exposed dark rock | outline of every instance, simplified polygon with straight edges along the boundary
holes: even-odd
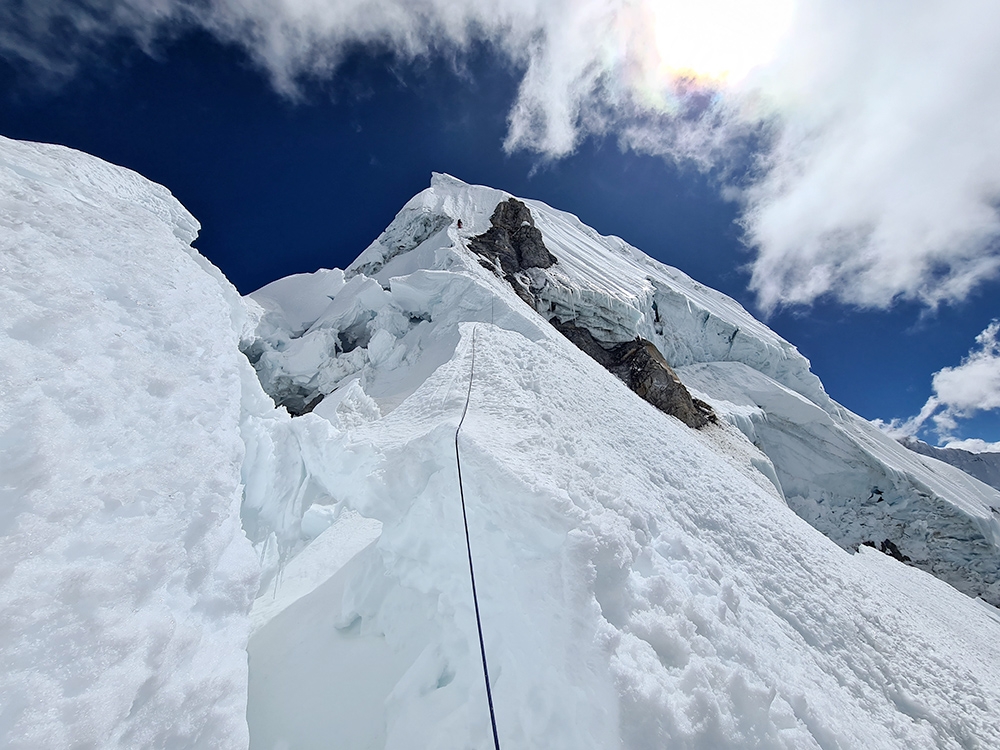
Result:
[[[707,404],[691,397],[689,392],[655,346],[649,341],[640,338],[619,345],[612,350],[612,355],[620,364],[611,368],[632,390],[655,407],[678,418],[690,427],[699,428],[715,420],[715,415]]]
[[[570,322],[560,322],[557,318],[553,318],[550,322],[554,327],[580,349],[607,369],[611,370],[614,363],[612,355],[608,348],[595,339],[588,329],[578,326]]]
[[[902,554],[898,546],[888,539],[883,540],[879,546],[879,550],[883,553],[888,555],[902,562],[910,562],[911,558]]]
[[[511,286],[520,299],[533,308],[536,308],[536,300],[529,287],[525,285],[519,277],[512,273],[505,273],[504,278]]]
[[[471,250],[494,265],[498,261],[505,274],[512,274],[521,270],[520,262],[516,251],[511,243],[511,238],[506,229],[491,226],[486,232],[471,239],[469,245]]]
[[[911,562],[911,558],[901,553],[897,545],[887,538],[877,545],[873,541],[869,540],[861,542],[862,546],[866,546],[877,549],[881,552],[892,557],[901,562],[907,563]]]
[[[578,347],[623,381],[634,392],[652,405],[664,412],[675,416],[690,427],[699,428],[718,421],[708,404],[691,397],[689,392],[652,343],[640,338],[615,345],[603,345],[585,328],[553,319],[552,324]]]
[[[558,261],[546,248],[540,231],[536,228],[529,209],[523,202],[511,198],[498,204],[491,218],[491,226],[486,232],[471,239],[469,245],[471,250],[492,264],[499,262],[506,278],[529,268],[548,268]]]
[[[523,224],[511,234],[511,241],[517,251],[522,268],[547,268],[553,265],[556,261],[555,257],[547,250],[540,231],[533,225]]]
[[[577,346],[624,382],[641,397],[657,408],[680,419],[687,425],[697,428],[717,420],[709,405],[693,398],[651,342],[641,339],[614,345],[605,345],[595,339],[587,329],[553,319],[553,325]],[[486,232],[471,239],[468,247],[479,256],[483,265],[494,270],[499,263],[503,276],[522,300],[534,308],[537,302],[528,285],[528,275],[521,273],[528,268],[548,268],[558,261],[546,248],[540,231],[536,228],[529,209],[522,201],[511,198],[498,204],[491,217],[491,226]]]

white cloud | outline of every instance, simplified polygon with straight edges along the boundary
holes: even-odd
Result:
[[[987,442],[981,439],[975,438],[960,440],[954,440],[947,443],[944,447],[963,450],[974,453],[1000,452],[1000,442]]]
[[[552,158],[571,153],[582,134],[602,129],[601,103],[613,103],[612,88],[605,87],[623,26],[631,16],[632,0],[295,0],[77,0],[18,0],[0,7],[0,54],[25,61],[51,80],[72,74],[81,60],[87,60],[112,38],[132,35],[147,49],[158,39],[198,26],[225,42],[241,45],[283,95],[297,97],[303,77],[324,78],[334,75],[345,54],[357,44],[391,51],[403,60],[436,54],[452,57],[467,49],[473,40],[490,42],[510,63],[525,72],[510,114],[509,148],[529,148]]]
[[[945,408],[944,416],[935,415],[934,419],[942,426],[950,426],[951,417],[963,417],[970,416],[978,411],[1000,410],[1000,342],[997,337],[1000,332],[1000,321],[993,321],[976,339],[978,346],[956,367],[946,367],[934,374],[932,382],[935,395]]]
[[[959,298],[1000,271],[1000,8],[995,0],[700,0],[712,13],[692,13],[695,4],[673,0],[135,0],[13,0],[0,6],[0,54],[25,60],[54,79],[68,75],[115,36],[130,35],[148,50],[160,38],[197,26],[245,49],[281,92],[294,97],[303,77],[331,77],[351,45],[363,44],[391,50],[402,59],[438,54],[458,58],[473,40],[486,40],[524,74],[510,112],[506,148],[532,150],[550,159],[569,154],[586,134],[616,134],[625,147],[717,167],[752,136],[764,145],[754,173],[743,183],[744,225],[754,252],[752,283],[763,307],[809,302],[825,294],[861,306],[884,307],[903,297],[932,306]],[[765,63],[747,75],[708,85],[682,78],[685,67],[744,73],[753,61]],[[744,45],[749,57],[731,58],[741,34],[771,43]],[[792,27],[779,48],[774,28],[788,22]],[[705,42],[680,48],[694,37]]]
[[[987,0],[947,3],[936,0],[822,0],[803,4],[798,26],[782,59],[769,69],[763,87],[780,119],[772,146],[762,161],[763,174],[747,192],[745,221],[751,243],[758,249],[751,282],[765,308],[782,303],[808,303],[825,293],[862,306],[887,307],[898,297],[917,299],[931,306],[963,298],[970,289],[1000,271],[998,202],[1000,198],[1000,29],[1000,4]]]
[[[977,344],[958,366],[942,368],[932,376],[933,395],[928,399],[919,414],[907,420],[894,420],[888,424],[876,419],[875,424],[894,437],[915,437],[929,420],[939,437],[939,443],[951,447],[962,447],[968,450],[990,450],[990,444],[978,439],[960,440],[953,435],[960,425],[960,421],[974,416],[980,412],[1000,410],[1000,321],[995,320],[975,338]]]

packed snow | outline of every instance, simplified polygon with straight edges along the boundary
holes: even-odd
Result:
[[[901,444],[913,451],[942,461],[958,468],[966,473],[995,488],[1000,490],[1000,452],[987,450],[983,451],[975,451],[952,447],[935,447],[915,438],[901,438]]]
[[[240,435],[241,373],[254,375],[238,352],[242,308],[235,290],[190,246],[199,225],[168,191],[128,171],[65,148],[0,140],[0,431],[0,746],[9,748],[246,747],[248,611],[257,585],[258,563],[240,526],[241,468],[245,451]]]
[[[988,748],[1000,746],[1000,611],[986,602],[996,591],[999,493],[953,469],[909,452],[830,400],[804,358],[730,299],[541,203],[527,201],[556,265],[530,271],[535,309],[466,249],[507,194],[438,174],[352,266],[282,279],[243,299],[190,245],[198,226],[162,187],[70,150],[0,140],[3,344],[7,353],[0,439],[4,500],[0,706],[0,744],[12,747],[492,748],[456,472],[455,430],[472,387],[459,445],[483,626],[501,746],[563,748]],[[692,391],[712,404],[721,421],[696,431],[647,404],[550,326],[550,318],[578,321],[608,343],[641,336],[656,345]],[[885,533],[912,561],[910,566],[861,544]]]
[[[460,445],[481,604],[502,745],[557,747],[986,747],[998,742],[997,609],[865,546],[851,555],[788,509],[822,493],[868,493],[881,481],[885,508],[877,523],[842,512],[839,542],[849,549],[884,534],[899,540],[900,517],[954,554],[940,576],[967,587],[972,575],[985,592],[996,580],[996,537],[987,504],[996,494],[957,472],[937,476],[920,460],[829,400],[802,356],[729,299],[537,202],[527,201],[557,264],[526,281],[539,298],[542,317],[466,250],[469,239],[486,230],[493,207],[509,195],[440,175],[345,272],[346,284],[303,330],[284,329],[266,316],[248,353],[272,396],[323,400],[298,421],[332,416],[352,460],[309,464],[304,473],[331,489],[331,516],[349,510],[382,523],[379,537],[251,637],[250,727],[253,747],[321,747],[335,737],[354,747],[487,747],[491,744],[462,532],[453,442],[475,356],[476,370]],[[692,389],[712,402],[726,423],[696,432],[650,407],[546,324],[546,316],[582,322],[609,342],[641,336],[657,343]],[[362,664],[371,675],[361,683],[340,677]]]

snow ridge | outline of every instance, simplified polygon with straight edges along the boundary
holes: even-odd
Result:
[[[498,727],[503,744],[561,747],[984,747],[999,741],[992,717],[1000,704],[996,610],[915,569],[866,547],[848,554],[789,510],[844,501],[840,514],[818,514],[845,548],[885,533],[909,553],[918,549],[900,529],[923,529],[933,572],[969,592],[990,595],[996,580],[996,525],[986,505],[993,491],[947,472],[942,475],[830,400],[800,354],[731,300],[540,203],[526,200],[556,264],[526,271],[540,311],[525,304],[507,283],[480,265],[466,244],[487,230],[494,207],[510,195],[436,174],[431,187],[408,202],[388,229],[344,273],[345,284],[299,334],[265,319],[253,351],[263,383],[278,399],[290,382],[321,398],[298,422],[328,420],[337,448],[314,471],[326,473],[327,498],[283,508],[289,570],[313,543],[293,528],[310,514],[334,519],[325,534],[350,534],[357,517],[377,520],[382,530],[350,561],[318,575],[325,581],[262,624],[251,639],[250,717],[252,746],[318,747],[330,733],[348,731],[352,747],[488,747],[489,723],[477,660],[476,626],[461,543],[461,516],[450,444],[464,401],[473,335],[477,338],[477,376],[463,433],[463,465],[487,650],[494,675]],[[546,323],[549,317],[583,322],[605,341],[653,340],[685,381],[729,422],[695,432],[642,401]],[[363,664],[370,678],[345,685],[336,675]],[[365,467],[336,458],[348,445]],[[351,401],[372,401],[360,413]]]
[[[237,352],[245,314],[237,292],[190,245],[199,224],[166,190],[130,172],[69,149],[0,139],[0,346],[5,354],[0,371],[0,698],[0,745],[11,748],[114,747],[246,747],[247,615],[257,583],[257,565],[240,525],[242,442],[239,435],[241,373],[254,374]]]
[[[540,203],[526,201],[556,264],[528,270],[536,310],[467,249],[508,194],[437,175],[351,267],[289,277],[240,300],[223,276],[189,246],[198,224],[166,191],[129,172],[63,148],[0,140],[0,342],[8,356],[0,373],[1,558],[0,597],[0,744],[11,747],[94,747],[411,748],[489,747],[491,740],[468,571],[453,441],[462,413],[462,474],[499,735],[505,748],[983,748],[1000,746],[1000,613],[961,592],[995,594],[998,493],[952,468],[907,451],[830,400],[800,354],[729,299]],[[548,324],[552,317],[575,321],[606,342],[648,339],[723,419],[696,431],[649,405]],[[885,535],[927,572],[855,543]]]
[[[559,261],[550,267],[525,269],[524,284],[542,317],[584,327],[604,343],[651,340],[694,394],[728,416],[767,457],[762,469],[773,476],[793,509],[838,544],[852,550],[867,542],[895,544],[913,564],[940,577],[965,592],[1000,605],[1000,515],[996,495],[960,474],[921,462],[829,398],[803,356],[729,298],[652,259],[616,237],[602,237],[573,216],[528,199],[527,203],[548,249]],[[347,379],[361,376],[364,387],[389,408],[407,395],[370,391],[366,381],[400,365],[387,351],[412,359],[425,345],[392,347],[428,317],[423,296],[406,300],[408,283],[433,269],[451,269],[468,263],[466,244],[490,229],[493,207],[511,196],[498,190],[468,185],[446,175],[434,175],[431,188],[410,200],[387,230],[346,271],[351,288],[337,296],[299,339],[282,327],[266,329],[256,346],[264,352],[256,365],[270,394],[300,410]],[[474,311],[464,299],[465,319],[485,319],[485,306]],[[381,358],[379,367],[369,362],[372,353]],[[422,370],[428,373],[438,360],[432,360]],[[487,295],[493,315],[497,304]]]

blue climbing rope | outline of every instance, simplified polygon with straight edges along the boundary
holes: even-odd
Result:
[[[468,412],[475,369],[475,346],[477,329],[473,328],[470,376],[466,400],[462,415],[455,432],[455,450],[458,478],[466,540],[471,584],[477,625],[480,649],[495,750],[500,750],[500,745],[497,728],[482,627],[475,577],[474,569],[461,468],[459,445],[459,435]]]

